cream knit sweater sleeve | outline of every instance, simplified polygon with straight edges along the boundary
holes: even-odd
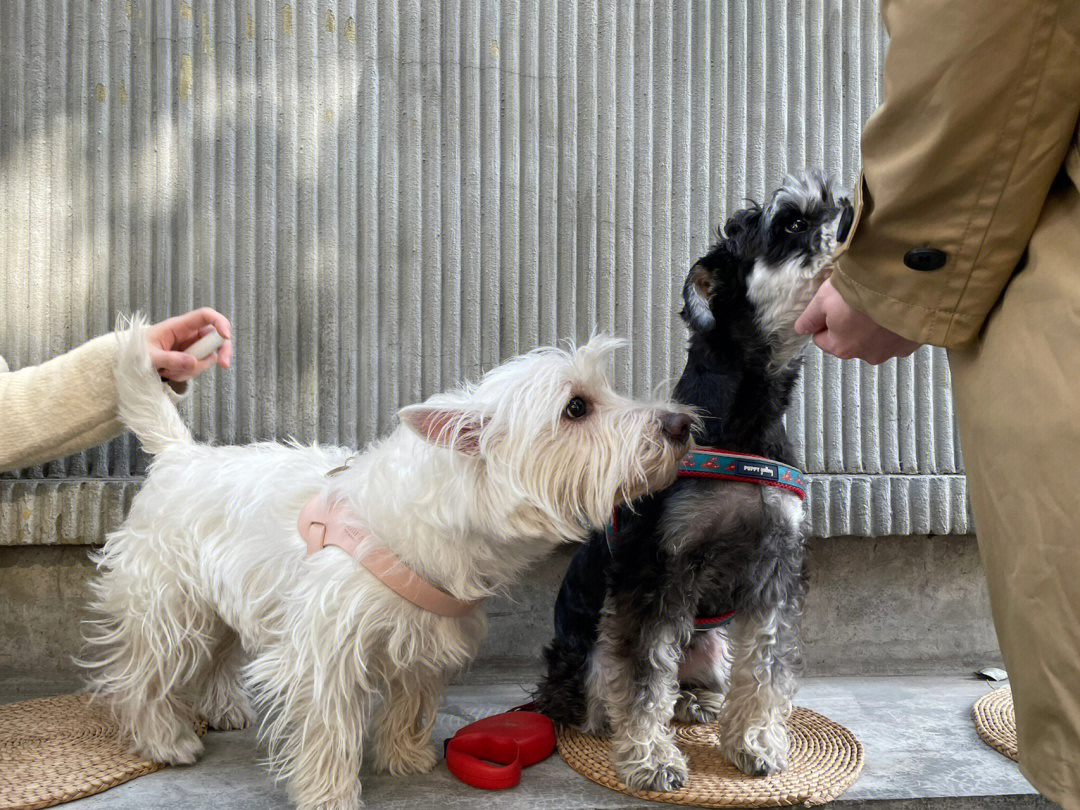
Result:
[[[119,346],[116,334],[107,334],[94,339],[63,355],[36,366],[14,371],[3,371],[4,365],[0,357],[0,472],[18,469],[60,458],[107,441],[123,431],[117,412],[117,394],[113,371]],[[166,384],[166,389],[175,401],[181,396]]]

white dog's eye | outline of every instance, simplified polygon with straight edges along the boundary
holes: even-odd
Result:
[[[790,234],[801,233],[807,229],[807,221],[801,218],[796,218],[787,225],[785,229]]]
[[[569,402],[565,410],[566,415],[571,419],[579,419],[588,414],[588,406],[585,400],[580,397],[574,397]]]

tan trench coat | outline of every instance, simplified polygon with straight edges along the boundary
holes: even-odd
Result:
[[[1080,0],[881,0],[890,40],[884,78],[884,102],[864,129],[861,215],[833,281],[846,302],[912,340],[948,347],[956,409],[980,548],[985,563],[995,622],[1014,693],[1022,771],[1039,790],[1068,810],[1080,810],[1080,145]]]

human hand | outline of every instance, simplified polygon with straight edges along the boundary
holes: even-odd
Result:
[[[223,368],[228,368],[232,358],[231,325],[227,318],[209,307],[202,308],[149,326],[146,332],[152,364],[162,378],[174,382],[184,382],[198,376],[215,363]],[[201,361],[183,351],[210,331],[214,327],[226,343]]]
[[[831,280],[826,280],[795,323],[795,330],[800,334],[813,336],[814,343],[824,351],[841,359],[859,358],[871,365],[878,365],[894,357],[908,356],[921,346],[879,325],[868,316],[849,306],[831,284]]]

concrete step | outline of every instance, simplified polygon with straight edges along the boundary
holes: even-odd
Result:
[[[931,676],[810,678],[804,681],[796,703],[813,709],[850,728],[865,747],[865,765],[859,780],[831,806],[839,808],[883,810],[1051,810],[1056,806],[1036,795],[1015,764],[978,740],[971,718],[971,705],[991,687],[964,673]],[[205,738],[206,751],[201,761],[192,767],[169,768],[68,805],[73,810],[148,810],[158,808],[225,807],[240,810],[277,810],[291,807],[282,786],[274,783],[259,762],[261,755],[254,728],[239,732],[209,733]],[[441,762],[432,773],[419,777],[397,778],[372,774],[369,763],[363,768],[363,797],[369,810],[532,810],[607,810],[661,807],[655,803],[633,799],[595,784],[571,770],[556,755],[526,771],[518,787],[500,792],[478,791],[455,780]],[[435,739],[440,741],[466,723],[521,703],[533,683],[534,672],[477,671],[463,683],[451,687],[437,722]],[[70,685],[53,680],[0,683],[0,702],[62,692]]]
[[[924,674],[990,665],[1000,662],[975,538],[970,536],[940,537],[834,538],[813,539],[810,544],[811,584],[803,627],[809,675],[865,675]],[[88,583],[92,575],[87,546],[0,546],[0,674],[46,678],[75,673],[72,658],[80,647],[79,626],[89,599]],[[476,663],[477,668],[511,665],[537,666],[541,648],[551,639],[553,603],[573,549],[566,548],[539,565],[505,595],[485,603],[490,628]]]

